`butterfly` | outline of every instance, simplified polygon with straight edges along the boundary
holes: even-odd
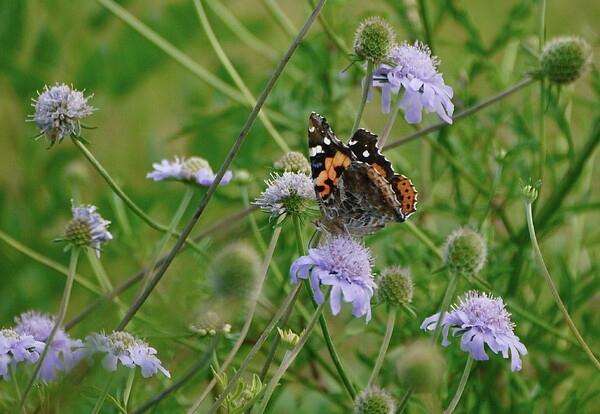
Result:
[[[356,130],[346,146],[336,137],[325,118],[314,112],[309,116],[308,135],[312,177],[322,216],[316,223],[317,227],[334,234],[370,235],[375,233],[390,222],[403,222],[416,210],[417,192],[411,180],[403,175],[395,173],[391,164],[380,152],[377,146],[377,136],[365,129]]]

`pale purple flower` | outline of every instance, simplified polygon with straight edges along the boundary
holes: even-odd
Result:
[[[170,179],[175,180],[194,183],[203,186],[211,186],[216,177],[212,169],[207,161],[199,157],[192,157],[188,159],[175,157],[175,161],[162,160],[160,164],[153,163],[154,170],[146,175],[146,178],[150,178],[156,181],[166,180]],[[226,185],[232,180],[232,171],[227,171],[218,185]]]
[[[56,83],[53,87],[44,86],[42,94],[38,93],[38,99],[34,100],[35,114],[31,116],[41,130],[40,136],[44,135],[54,144],[57,139],[59,143],[64,137],[74,135],[79,137],[81,130],[80,120],[91,114],[95,109],[86,103],[92,96],[84,97],[82,92],[76,90],[71,86]]]
[[[441,73],[436,72],[439,61],[436,56],[431,56],[431,52],[427,46],[419,42],[412,45],[405,42],[393,48],[389,63],[381,63],[374,72],[370,85],[382,88],[382,109],[384,113],[389,113],[392,94],[398,94],[403,87],[404,91],[400,105],[405,112],[405,119],[410,125],[421,122],[423,108],[427,113],[435,112],[446,122],[451,124],[454,106],[451,100],[453,93],[453,89],[445,84]]]
[[[339,236],[328,243],[315,249],[309,249],[309,254],[298,258],[292,265],[290,271],[292,283],[297,283],[297,277],[304,279],[310,279],[310,283],[314,293],[315,301],[319,304],[324,303],[324,296],[321,290],[321,285],[332,286],[330,298],[332,314],[336,315],[340,312],[342,301],[352,303],[354,316],[359,317],[366,315],[367,323],[371,318],[371,310],[370,301],[377,287],[371,274],[372,262],[371,251],[347,236]]]
[[[72,340],[63,328],[59,328],[54,337],[52,343],[48,346],[47,341],[56,322],[54,317],[34,311],[28,311],[15,318],[17,325],[15,330],[18,334],[25,335],[31,335],[36,340],[44,343],[49,349],[43,362],[40,372],[40,377],[47,381],[55,379],[57,375],[57,371],[62,371],[69,372],[79,360],[74,355],[74,349],[80,348],[84,345],[81,340]]]
[[[450,343],[448,336],[449,331],[452,326],[452,336],[461,336],[461,350],[469,353],[474,360],[485,360],[489,359],[484,347],[485,343],[496,354],[500,352],[505,359],[511,356],[511,371],[519,371],[522,367],[521,355],[527,355],[527,350],[513,331],[515,325],[510,319],[511,314],[506,310],[503,300],[484,293],[480,295],[476,290],[467,293],[464,298],[460,298],[460,304],[452,305],[452,311],[445,314],[443,321],[441,320],[443,337],[442,345],[447,347]],[[425,319],[420,329],[434,331],[439,318],[439,313]]]
[[[300,172],[291,172],[287,171],[280,175],[277,173],[271,174],[271,180],[264,180],[267,187],[262,193],[260,197],[255,200],[254,204],[259,206],[263,211],[270,212],[271,218],[278,217],[286,213],[296,214],[301,213],[307,209],[312,201],[316,199],[313,183],[307,174]]]
[[[34,363],[38,361],[45,345],[42,342],[35,340],[33,336],[28,334],[20,334],[12,329],[0,329],[0,376],[6,380],[10,380],[10,364],[16,365],[21,362]]]
[[[144,341],[125,332],[119,331],[114,332],[109,335],[94,333],[86,337],[86,352],[88,360],[92,361],[91,356],[96,353],[106,353],[102,360],[102,365],[106,370],[111,372],[116,370],[118,362],[129,368],[135,368],[136,365],[141,368],[143,377],[147,378],[160,371],[166,376],[170,378],[170,372],[161,366],[161,361],[154,355],[158,352]]]
[[[81,205],[77,207],[73,206],[72,209],[73,219],[68,222],[65,228],[64,235],[61,240],[65,240],[77,246],[86,245],[94,249],[98,258],[100,257],[100,243],[110,241],[113,237],[107,228],[111,221],[104,220],[96,211],[98,207],[91,205]]]

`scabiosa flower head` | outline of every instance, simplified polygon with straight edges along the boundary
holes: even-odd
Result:
[[[359,394],[357,396],[354,402],[354,414],[391,414],[395,412],[395,401],[387,390],[375,386],[364,390]]]
[[[102,365],[108,372],[116,371],[118,362],[130,368],[135,368],[136,365],[142,369],[142,377],[147,378],[160,371],[166,376],[170,378],[170,373],[162,366],[160,360],[154,355],[158,352],[144,341],[126,332],[116,331],[108,335],[93,333],[86,337],[86,353],[89,358],[96,353],[106,353],[102,360]]]
[[[579,78],[586,70],[589,67],[591,59],[591,49],[589,44],[583,39],[573,36],[567,36],[554,39],[544,46],[540,60],[541,74],[547,76],[550,82],[555,84],[562,85],[568,84]]]
[[[208,281],[212,288],[216,297],[231,300],[239,300],[244,301],[254,298],[257,291],[260,275],[261,260],[256,250],[249,244],[245,242],[236,242],[227,246],[216,255],[210,265],[208,272]]]
[[[487,256],[487,249],[485,241],[480,234],[470,228],[464,227],[452,233],[447,239],[443,248],[443,255],[445,264],[450,271],[459,273],[468,277],[478,274],[484,266]]]
[[[47,341],[56,322],[55,318],[47,314],[42,314],[35,311],[28,311],[15,318],[16,326],[15,331],[22,335],[32,335],[35,340],[45,343],[45,346],[49,346],[48,352],[43,362],[40,373],[40,377],[47,381],[55,379],[57,375],[57,371],[62,371],[69,372],[79,360],[73,350],[80,348],[84,345],[81,340],[72,340],[62,327],[58,329],[50,345]]]
[[[307,212],[312,202],[316,198],[313,185],[309,177],[305,173],[284,172],[281,176],[277,173],[271,175],[271,180],[264,180],[267,185],[267,189],[261,193],[261,196],[255,200],[254,204],[259,206],[265,211],[271,214],[270,218],[277,218],[285,214],[301,214]]]
[[[274,163],[274,167],[279,170],[301,173],[305,173],[311,170],[310,164],[306,158],[301,152],[291,151]]]
[[[397,266],[392,266],[383,270],[377,278],[377,297],[378,301],[387,303],[390,305],[405,305],[412,302],[413,290],[413,281],[408,269]]]
[[[112,234],[106,230],[111,221],[104,220],[96,211],[97,207],[90,205],[81,205],[77,207],[72,206],[73,219],[66,224],[64,231],[64,235],[55,241],[65,241],[69,242],[67,249],[71,246],[88,246],[94,249],[98,258],[100,257],[100,242],[107,242],[112,239]]]
[[[405,119],[410,125],[421,122],[423,108],[427,113],[435,112],[446,122],[451,124],[454,107],[451,101],[453,94],[453,89],[445,84],[441,73],[436,72],[439,61],[436,56],[431,56],[431,50],[425,45],[416,41],[413,46],[405,42],[391,50],[390,63],[381,63],[373,75],[373,86],[382,88],[382,109],[384,113],[388,113],[390,109],[391,95],[400,93],[400,89],[404,88],[404,93],[400,106],[405,112]]]
[[[354,49],[356,54],[361,60],[364,59],[376,62],[384,61],[388,59],[395,41],[395,34],[391,26],[382,18],[378,16],[368,18],[361,22],[355,33],[354,44]]]
[[[324,303],[324,296],[320,289],[321,285],[332,286],[330,302],[333,315],[337,315],[341,309],[342,297],[345,302],[353,303],[353,316],[361,317],[365,314],[367,323],[371,318],[371,312],[370,301],[377,286],[374,281],[371,273],[372,259],[370,250],[347,236],[341,236],[316,249],[309,249],[309,254],[298,258],[292,265],[290,271],[292,283],[297,283],[297,278],[306,279],[310,278],[311,286],[314,292],[315,301],[319,304]]]
[[[24,361],[30,363],[34,363],[38,361],[45,345],[41,342],[36,340],[32,335],[26,334],[20,334],[12,329],[0,329],[0,376],[6,380],[10,380],[10,364],[16,364]]]
[[[175,157],[174,161],[162,160],[160,164],[153,163],[154,170],[146,175],[146,178],[150,178],[155,181],[168,180],[175,180],[192,183],[203,186],[211,186],[216,177],[208,162],[202,158],[194,156],[188,159]],[[226,185],[231,181],[232,177],[231,171],[227,171],[221,180],[219,185]]]
[[[199,314],[197,319],[189,325],[189,330],[203,337],[206,336],[214,336],[218,334],[225,334],[231,332],[231,325],[227,323],[224,323],[218,312],[209,310]]]
[[[519,371],[522,367],[522,362],[519,356],[528,354],[526,348],[520,341],[513,331],[515,325],[510,319],[510,313],[505,309],[505,305],[502,299],[494,297],[485,293],[481,294],[474,290],[467,293],[460,303],[452,306],[452,311],[446,314],[441,322],[443,326],[443,338],[442,345],[447,346],[451,343],[448,338],[449,331],[452,326],[452,336],[461,335],[461,350],[468,352],[474,360],[485,360],[489,359],[484,347],[485,343],[496,354],[500,352],[505,359],[511,356],[511,371]],[[426,330],[434,330],[440,316],[439,313],[425,319],[420,328]]]
[[[396,363],[396,369],[399,383],[406,387],[411,387],[419,392],[433,391],[441,384],[444,373],[445,362],[438,348],[428,341],[420,340],[410,344],[400,353]]]
[[[41,130],[40,136],[45,136],[53,145],[56,141],[60,142],[64,137],[74,135],[79,137],[81,130],[80,120],[91,114],[95,109],[86,103],[92,96],[84,97],[82,92],[76,90],[71,86],[56,83],[53,87],[44,86],[43,92],[38,94],[38,99],[34,100],[35,114],[31,116]]]

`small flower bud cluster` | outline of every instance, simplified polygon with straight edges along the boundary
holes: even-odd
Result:
[[[391,26],[381,17],[376,16],[368,18],[361,22],[355,33],[354,44],[354,48],[356,55],[362,59],[378,62],[388,60],[392,49],[395,43],[395,34]]]
[[[397,266],[392,266],[383,270],[376,280],[378,288],[376,291],[377,298],[380,302],[384,302],[390,305],[405,305],[411,303],[413,294],[413,281],[408,269]]]
[[[573,82],[581,76],[589,66],[591,57],[591,49],[589,44],[584,40],[574,36],[567,36],[554,39],[546,44],[543,49],[540,61],[541,69],[542,74],[548,77],[549,82],[559,85],[565,85]]]
[[[487,249],[485,241],[480,234],[466,227],[454,232],[449,236],[443,248],[444,263],[449,270],[466,276],[473,276],[478,274],[484,266],[487,256]]]
[[[395,401],[387,390],[377,387],[370,387],[359,394],[356,398],[354,404],[354,414],[392,414],[395,410]]]
[[[311,170],[310,164],[304,155],[299,152],[293,151],[284,155],[284,156],[274,163],[274,167],[279,170],[300,173],[305,173]]]

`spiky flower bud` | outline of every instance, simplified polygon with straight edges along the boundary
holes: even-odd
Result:
[[[374,386],[376,387],[371,387],[361,392],[356,398],[354,404],[354,414],[392,414],[395,410],[395,401],[387,390]]]
[[[253,298],[257,290],[257,286],[261,262],[258,254],[255,249],[245,242],[240,242],[229,245],[225,248],[214,258],[208,271],[208,279],[214,291],[217,298],[227,298],[244,302]]]
[[[378,288],[376,291],[377,298],[380,302],[384,302],[390,305],[406,305],[412,301],[413,291],[413,281],[409,271],[409,269],[398,266],[392,266],[383,270],[376,280]]]
[[[520,182],[521,190],[521,196],[524,201],[528,204],[532,204],[536,200],[538,196],[538,190],[541,185],[541,180],[537,180],[534,184],[528,184],[526,185],[522,182]]]
[[[549,82],[561,85],[569,84],[579,78],[585,71],[589,65],[591,57],[591,49],[589,44],[583,39],[573,36],[567,36],[554,39],[547,43],[543,48],[540,62],[542,74],[548,77]]]
[[[464,227],[452,233],[447,239],[443,248],[444,263],[450,271],[460,273],[461,275],[472,276],[478,274],[484,266],[487,256],[487,247],[485,241],[480,234],[470,228]]]
[[[225,334],[231,332],[231,325],[227,323],[224,323],[220,315],[216,312],[209,310],[201,313],[195,321],[189,325],[189,330],[201,336],[214,336],[221,333]]]
[[[284,330],[278,327],[276,327],[282,342],[288,350],[292,350],[297,344],[299,340],[302,333],[299,335],[295,333],[290,329]]]
[[[444,372],[444,360],[438,348],[428,341],[421,340],[408,345],[406,349],[401,353],[396,365],[397,374],[400,383],[405,386],[411,386],[418,392],[435,390],[440,383]]]
[[[395,41],[395,34],[391,26],[381,17],[376,16],[368,18],[361,22],[355,33],[354,44],[354,48],[356,55],[363,59],[379,62],[388,60]]]
[[[299,152],[293,151],[284,155],[284,156],[274,163],[274,167],[279,170],[301,173],[310,171],[310,164],[304,155]]]

